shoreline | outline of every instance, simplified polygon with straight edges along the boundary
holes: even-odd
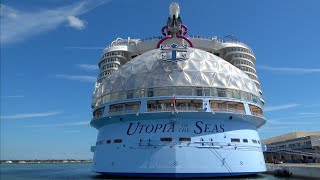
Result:
[[[53,164],[60,163],[58,164],[65,163],[92,163],[92,160],[80,160],[68,159],[65,159],[61,160],[2,160],[1,159],[0,164]]]

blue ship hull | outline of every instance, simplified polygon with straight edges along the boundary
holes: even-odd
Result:
[[[148,114],[115,116],[110,118],[104,118],[93,121],[92,125],[99,129],[97,144],[94,150],[94,154],[93,171],[102,174],[117,176],[149,177],[162,178],[188,178],[251,175],[266,171],[264,159],[259,137],[255,126],[251,123],[263,120],[253,116],[228,113],[182,112],[177,114],[167,113],[153,113]],[[243,142],[245,138],[248,142]]]

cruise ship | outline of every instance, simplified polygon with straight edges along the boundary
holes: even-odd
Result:
[[[188,27],[181,22],[180,9],[178,3],[172,3],[169,8],[169,16],[166,23],[161,30],[161,36],[143,39],[118,38],[105,48],[99,62],[100,73],[96,83],[92,101],[92,109],[93,117],[90,123],[98,132],[96,143],[90,150],[94,153],[92,170],[97,173],[114,176],[169,178],[190,178],[232,176],[251,175],[266,171],[266,167],[259,135],[257,131],[266,121],[263,115],[263,108],[264,102],[260,85],[255,67],[256,59],[251,48],[247,45],[238,41],[234,36],[227,36],[223,38],[188,35]]]

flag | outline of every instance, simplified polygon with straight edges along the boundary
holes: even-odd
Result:
[[[176,102],[176,98],[174,93],[172,99],[171,103],[171,107],[175,107]]]

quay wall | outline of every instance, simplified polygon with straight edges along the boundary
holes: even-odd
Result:
[[[279,169],[285,169],[292,173],[292,177],[297,177],[314,178],[319,179],[320,177],[320,164],[286,164],[288,163],[282,164],[275,164],[267,163],[266,165],[267,169],[267,173],[273,174],[274,170]]]

